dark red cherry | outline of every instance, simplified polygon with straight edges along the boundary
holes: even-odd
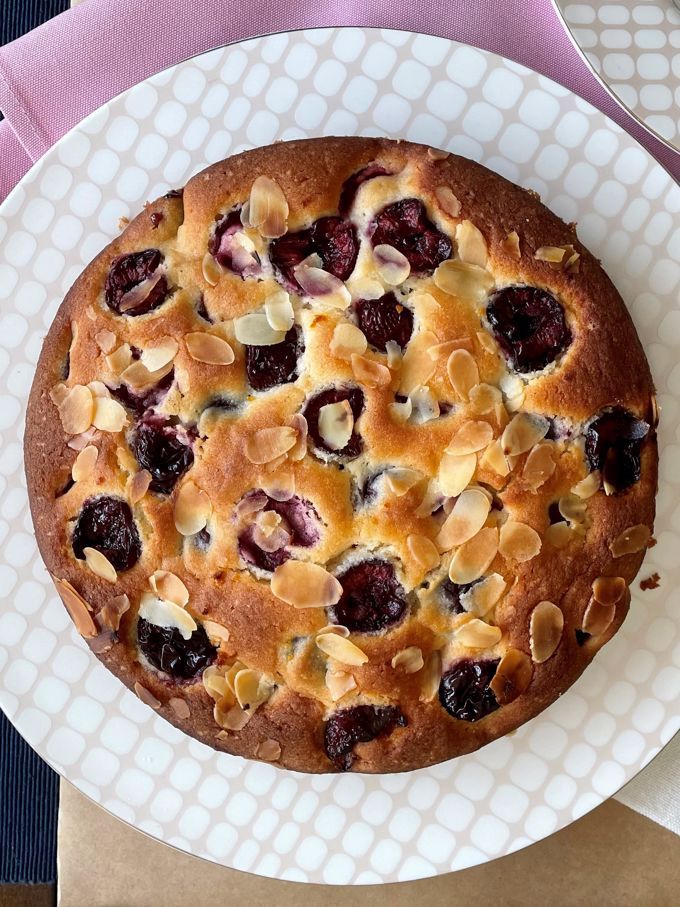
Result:
[[[133,392],[128,385],[122,384],[117,387],[109,387],[111,395],[138,417],[159,404],[167,394],[174,381],[174,368],[155,385],[140,393]]]
[[[287,333],[283,341],[276,344],[264,346],[246,346],[246,370],[249,382],[252,388],[259,391],[263,391],[282,384],[289,383],[297,379],[297,361],[303,350],[300,328],[294,325]]]
[[[357,743],[369,742],[392,733],[396,727],[406,727],[408,722],[398,706],[379,706],[362,705],[336,712],[324,723],[324,748],[328,757],[339,771],[349,771],[354,760],[353,749]]]
[[[156,249],[147,249],[141,252],[131,253],[117,257],[112,263],[105,283],[105,299],[108,306],[116,313],[131,316],[143,315],[159,307],[164,301],[168,292],[168,285],[166,275],[162,274],[147,296],[132,308],[125,307],[125,312],[121,311],[125,295],[144,281],[154,277],[164,260],[160,251]]]
[[[281,517],[291,537],[289,545],[272,552],[263,551],[255,542],[253,536],[253,527],[249,526],[238,537],[239,554],[245,561],[265,571],[273,572],[275,568],[291,557],[290,546],[310,547],[317,543],[320,537],[319,517],[313,505],[307,500],[294,496],[286,501],[277,501],[267,495],[267,502],[262,511],[275,511]],[[245,498],[262,493],[256,490],[248,493]]]
[[[413,314],[409,309],[397,300],[392,291],[378,299],[366,300],[358,300],[355,306],[359,325],[371,346],[385,353],[387,343],[394,340],[403,351],[411,337],[413,329]]]
[[[622,491],[639,481],[641,469],[640,456],[642,443],[649,433],[650,426],[623,408],[615,407],[601,414],[587,426],[585,449],[587,459],[592,469],[601,469],[604,484],[617,492]]]
[[[194,458],[190,436],[184,427],[175,423],[169,417],[148,413],[135,427],[130,438],[130,447],[140,467],[149,471],[152,477],[150,488],[153,492],[167,494],[172,491],[179,477],[193,464]]]
[[[210,254],[224,267],[244,277],[253,276],[260,272],[260,263],[257,255],[243,255],[242,250],[237,250],[234,240],[235,235],[244,230],[241,220],[241,211],[240,207],[217,219],[216,225],[208,246]]]
[[[571,333],[566,324],[564,310],[559,301],[549,291],[529,286],[510,286],[497,291],[490,297],[486,313],[496,339],[511,365],[516,371],[523,373],[539,370],[555,360],[571,343]]]
[[[127,502],[119,498],[104,495],[85,500],[72,534],[72,548],[77,559],[84,559],[84,548],[89,547],[96,549],[105,556],[117,571],[121,572],[133,568],[141,554],[141,540],[131,510]]]
[[[439,689],[439,700],[444,709],[454,718],[471,722],[479,720],[497,709],[499,704],[489,686],[496,672],[499,663],[497,659],[480,661],[467,660],[459,661],[442,676]]]
[[[148,661],[158,670],[169,675],[178,680],[191,680],[216,660],[217,649],[211,644],[204,628],[200,623],[187,641],[177,628],[161,627],[140,618],[137,625],[137,636],[140,649]]]
[[[393,565],[386,561],[375,559],[356,564],[337,577],[343,589],[341,597],[337,604],[328,609],[329,620],[333,623],[345,626],[352,632],[371,633],[378,632],[399,622],[403,617],[408,607],[403,588],[396,578]]]
[[[353,459],[360,455],[363,449],[363,442],[356,430],[356,423],[364,410],[364,397],[362,391],[358,388],[345,387],[336,389],[332,388],[320,392],[308,400],[303,412],[308,424],[309,435],[317,449],[344,459]],[[318,423],[320,409],[326,405],[338,402],[348,400],[354,417],[355,427],[346,446],[338,451],[332,451],[325,443],[319,433]]]
[[[419,199],[409,198],[388,205],[377,216],[369,228],[369,233],[373,246],[387,244],[397,249],[408,259],[413,273],[423,273],[432,271],[443,261],[450,257],[452,249],[451,241],[447,236],[439,231],[428,217],[423,203]]]
[[[351,175],[343,184],[338,205],[338,211],[342,217],[347,218],[356,196],[356,194],[360,186],[369,180],[379,176],[386,175],[390,172],[378,164],[372,163]]]
[[[294,233],[289,233],[272,241],[269,247],[269,256],[275,270],[282,278],[285,283],[295,291],[301,291],[294,274],[294,270],[301,261],[311,254],[318,254],[322,261],[324,269],[342,281],[347,280],[354,269],[359,247],[355,227],[350,222],[335,216],[321,217],[310,228]]]

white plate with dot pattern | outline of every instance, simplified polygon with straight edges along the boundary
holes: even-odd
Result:
[[[20,732],[57,771],[112,813],[161,840],[219,863],[273,878],[350,885],[408,880],[464,868],[522,848],[573,821],[616,791],[655,755],[680,726],[680,565],[680,437],[675,436],[680,399],[680,310],[680,190],[663,168],[616,125],[564,88],[514,63],[451,41],[403,32],[342,28],[274,35],[219,49],[164,71],[110,102],[69,133],[34,167],[0,208],[0,694],[0,703]],[[174,729],[123,687],[89,652],[58,599],[37,552],[27,503],[21,449],[25,405],[42,339],[65,292],[89,260],[117,233],[118,220],[227,154],[270,141],[332,133],[400,136],[466,154],[536,192],[566,221],[578,221],[580,238],[599,256],[630,306],[653,367],[663,411],[660,440],[662,459],[657,545],[649,551],[643,573],[660,572],[661,588],[635,595],[627,623],[571,690],[537,719],[475,754],[410,774],[306,776],[216,753]]]
[[[576,0],[552,0],[573,43],[606,89],[649,131],[667,145],[680,152],[680,3],[674,0]]]

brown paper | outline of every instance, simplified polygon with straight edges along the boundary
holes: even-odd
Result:
[[[474,868],[421,881],[380,886],[330,887],[269,880],[218,866],[174,850],[121,823],[62,780],[58,837],[59,907],[291,907],[451,907],[488,907],[568,907],[572,905],[604,907],[670,907],[679,903],[680,881],[680,842],[675,835],[611,799],[584,818],[547,839],[517,853]]]

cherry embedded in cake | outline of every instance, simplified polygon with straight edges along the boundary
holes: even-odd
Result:
[[[564,693],[620,627],[630,606],[629,589],[652,538],[657,475],[656,402],[648,365],[623,301],[574,231],[527,192],[469,160],[409,143],[369,138],[327,138],[279,143],[218,162],[139,214],[91,264],[66,296],[45,341],[29,402],[25,436],[28,489],[40,551],[72,618],[98,658],[180,730],[219,750],[305,772],[403,772],[459,756],[515,730]]]

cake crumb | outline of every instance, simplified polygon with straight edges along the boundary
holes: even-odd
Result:
[[[644,591],[655,589],[659,587],[660,583],[660,575],[656,572],[647,577],[640,582],[640,588]]]

